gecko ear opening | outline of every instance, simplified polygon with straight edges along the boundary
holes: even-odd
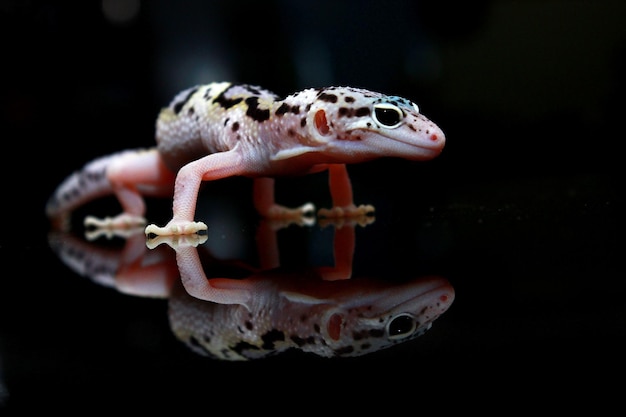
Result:
[[[326,136],[330,133],[330,129],[326,116],[326,112],[323,110],[318,110],[315,114],[314,118],[315,126],[317,130],[322,136]]]
[[[338,313],[334,313],[329,319],[327,325],[327,331],[330,338],[336,341],[341,338],[341,332],[343,321],[342,315]]]

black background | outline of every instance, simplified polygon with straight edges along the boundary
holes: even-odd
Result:
[[[621,1],[498,1],[450,2],[373,1],[261,2],[142,1],[136,13],[118,15],[119,1],[47,2],[1,0],[0,9],[3,85],[1,93],[3,210],[0,249],[3,271],[0,286],[0,402],[7,410],[23,411],[44,404],[50,409],[80,409],[81,400],[98,407],[156,409],[166,405],[210,411],[219,403],[245,413],[285,409],[285,398],[294,398],[296,410],[314,407],[325,413],[334,398],[352,412],[374,401],[392,413],[397,405],[418,409],[439,397],[468,408],[491,409],[500,398],[510,407],[537,407],[545,400],[553,407],[607,404],[624,390],[608,381],[623,378],[626,320],[623,273],[618,273],[618,229],[622,190],[616,179],[620,169],[626,62],[626,6]],[[358,229],[354,273],[380,276],[438,274],[450,279],[458,298],[428,334],[411,344],[353,360],[327,360],[295,352],[262,361],[239,364],[214,361],[195,355],[174,339],[167,326],[166,301],[131,297],[97,285],[67,269],[48,248],[44,204],[59,181],[92,158],[126,148],[151,146],[157,112],[180,90],[195,84],[223,80],[257,84],[283,95],[308,87],[350,85],[410,98],[447,133],[447,145],[439,159],[424,163],[381,160],[350,167],[357,203],[372,203],[378,208],[375,224]],[[220,216],[220,205],[212,206],[210,192],[237,207],[246,225],[254,221],[247,180],[231,179],[207,187],[206,211]],[[297,204],[313,199],[321,207],[329,202],[323,177],[284,180],[278,191],[283,202]],[[287,230],[280,236],[285,263],[298,263],[323,250],[312,243],[320,230]],[[170,201],[149,201],[148,218],[162,224],[170,213]]]

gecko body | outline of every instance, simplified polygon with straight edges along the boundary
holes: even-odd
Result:
[[[174,251],[166,245],[149,250],[140,231],[129,236],[123,248],[95,244],[70,233],[54,231],[49,234],[49,243],[52,250],[70,269],[100,285],[132,296],[167,299],[169,324],[173,334],[193,352],[216,359],[232,361],[253,360],[275,355],[290,350],[313,353],[322,357],[350,357],[366,355],[410,341],[425,334],[439,317],[449,309],[455,298],[454,288],[445,277],[429,276],[396,280],[360,276],[336,280],[324,280],[326,268],[307,267],[285,268],[270,261],[265,267],[253,268],[241,263],[214,258],[201,246],[202,252],[193,244],[183,244]],[[345,226],[335,231],[334,254],[346,259],[337,259],[339,264],[351,263],[354,246],[354,227]],[[220,265],[243,272],[243,277],[212,276]],[[274,247],[275,240],[259,233],[259,248]],[[189,287],[211,287],[210,291],[190,293]],[[183,239],[202,238],[207,236],[189,235]],[[181,236],[164,236],[170,240]]]
[[[88,201],[106,194],[115,194],[124,211],[118,216],[102,220],[88,217],[85,224],[120,228],[145,224],[145,206],[143,196],[173,194],[173,218],[163,227],[148,225],[145,234],[168,235],[195,233],[207,229],[204,223],[194,221],[196,201],[201,182],[236,176],[254,177],[254,204],[261,216],[273,218],[299,216],[313,209],[310,203],[291,210],[274,202],[273,178],[284,175],[308,174],[328,170],[333,207],[328,210],[322,209],[318,214],[330,217],[362,215],[373,211],[373,206],[354,206],[351,186],[345,165],[383,157],[397,157],[413,160],[429,160],[438,156],[445,144],[445,136],[439,127],[419,112],[417,105],[406,99],[351,87],[331,87],[306,89],[281,99],[273,93],[257,86],[220,82],[192,87],[176,95],[168,107],[162,109],[156,123],[156,147],[144,150],[129,150],[94,160],[66,179],[51,196],[46,209],[51,219],[64,219],[72,210]]]

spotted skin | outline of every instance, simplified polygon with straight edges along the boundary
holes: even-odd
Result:
[[[272,356],[292,349],[329,358],[363,356],[413,340],[425,334],[432,326],[433,322],[449,309],[454,299],[454,291],[448,281],[441,277],[424,277],[400,283],[386,283],[380,280],[360,278],[339,282],[316,281],[317,291],[325,290],[333,295],[323,297],[297,293],[291,288],[302,277],[294,276],[267,275],[254,282],[257,278],[248,279],[250,284],[258,285],[254,303],[248,306],[208,302],[192,296],[180,286],[175,286],[169,301],[168,314],[172,332],[194,352],[216,359],[234,361],[246,361]]]
[[[70,233],[53,231],[48,236],[50,247],[63,263],[78,274],[100,285],[133,296],[167,299],[169,324],[173,334],[193,352],[216,359],[230,361],[248,361],[272,356],[288,351],[299,351],[329,358],[363,356],[413,340],[425,334],[437,319],[450,308],[455,298],[454,289],[445,278],[436,275],[388,282],[382,279],[359,277],[335,281],[321,280],[318,272],[307,268],[286,268],[274,267],[260,270],[244,267],[248,272],[245,278],[207,278],[202,263],[207,265],[207,271],[215,271],[220,261],[207,256],[179,256],[182,252],[198,254],[198,248],[189,245],[178,249],[177,261],[171,248],[165,245],[148,250],[140,230],[127,239],[123,248],[89,242]],[[192,295],[183,284],[186,270],[200,271],[189,278],[212,284],[218,291],[208,300]],[[344,226],[338,233],[353,234],[355,229]],[[187,265],[201,259],[197,270]],[[242,298],[229,293],[229,288],[242,293]],[[344,245],[338,244],[342,249],[335,253],[346,253]],[[260,236],[263,246],[270,244]]]
[[[373,213],[374,207],[366,205],[356,206],[353,202],[351,185],[345,165],[383,157],[396,157],[420,161],[429,160],[439,155],[445,145],[445,137],[441,129],[422,114],[414,103],[406,99],[351,87],[331,87],[306,89],[281,99],[277,95],[258,86],[220,82],[192,87],[176,95],[168,107],[162,109],[156,123],[156,147],[144,150],[131,150],[98,159],[86,165],[63,182],[52,195],[45,209],[51,219],[65,218],[78,206],[106,194],[115,194],[122,207],[122,213],[112,218],[100,219],[88,217],[84,223],[96,227],[126,228],[145,224],[144,196],[155,195],[164,196],[173,195],[173,217],[163,228],[151,224],[144,229],[147,235],[173,235],[197,233],[208,229],[204,223],[194,221],[197,196],[201,182],[236,176],[247,176],[255,179],[254,204],[261,216],[271,218],[297,218],[311,212],[314,206],[310,203],[294,209],[279,205],[274,201],[273,178],[285,175],[300,175],[328,170],[333,208],[319,210],[318,215],[325,217],[352,217]]]

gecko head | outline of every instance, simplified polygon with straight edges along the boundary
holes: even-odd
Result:
[[[336,356],[358,356],[380,350],[412,340],[424,334],[431,328],[434,321],[449,309],[455,298],[454,289],[447,279],[439,276],[427,276],[389,285],[389,283],[358,278],[353,285],[360,287],[353,294],[347,293],[343,298],[338,294],[337,307],[326,311],[320,330],[325,340],[325,345],[331,348]]]
[[[413,160],[428,160],[434,158],[440,154],[445,144],[445,136],[442,130],[420,112],[416,104],[406,99],[395,96],[388,96],[366,90],[343,87],[325,89],[319,92],[317,98],[308,115],[307,126],[310,130],[309,134],[319,143],[324,143],[326,154],[363,159],[385,156],[400,157]]]

